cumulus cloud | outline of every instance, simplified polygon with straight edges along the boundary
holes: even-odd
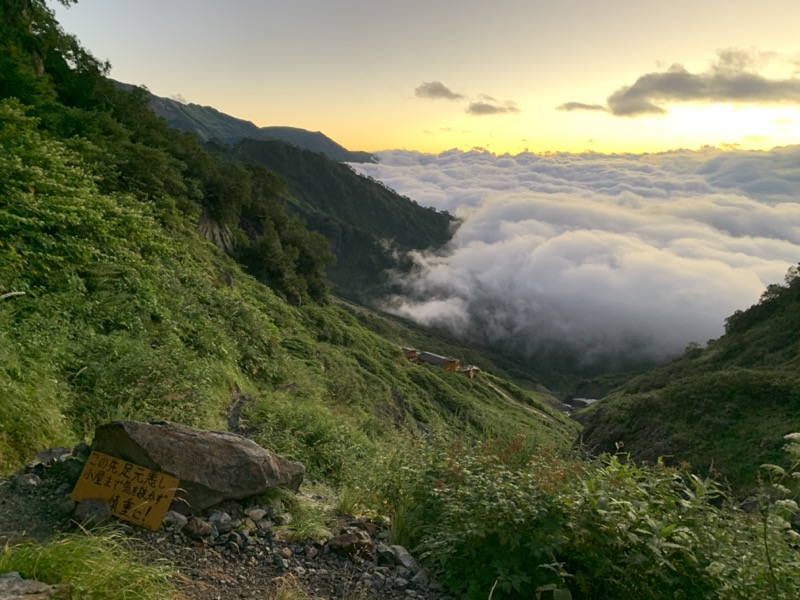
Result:
[[[705,72],[693,73],[680,64],[674,64],[664,71],[647,73],[639,77],[633,84],[624,86],[613,92],[607,99],[607,110],[617,116],[634,116],[666,114],[665,104],[685,102],[700,102],[711,103],[726,102],[744,104],[800,104],[800,77],[770,78],[758,72],[772,57],[768,54],[731,49],[718,52],[717,58]],[[557,108],[561,110],[604,110],[600,105],[568,101]]]
[[[465,110],[469,114],[480,116],[509,113],[519,113],[520,111],[515,102],[508,100],[502,102],[488,95],[482,94],[475,100],[471,102]]]
[[[521,112],[516,103],[511,100],[500,101],[493,97],[485,94],[480,94],[477,98],[471,99],[465,109],[466,113],[477,116],[491,115]],[[453,100],[466,99],[465,95],[454,92],[442,83],[438,81],[424,82],[414,90],[417,97],[428,99],[440,99]]]
[[[557,107],[557,110],[566,111],[607,111],[606,107],[599,104],[589,104],[578,102],[567,102]]]
[[[442,83],[438,81],[433,81],[429,82],[424,82],[415,89],[415,96],[428,99],[441,99],[452,100],[463,99],[464,95],[453,91]]]
[[[632,352],[643,358],[662,359],[680,352],[690,341],[704,342],[721,334],[725,317],[756,302],[767,284],[781,281],[788,267],[800,259],[800,145],[763,152],[707,150],[699,152],[682,151],[651,155],[556,154],[545,156],[525,153],[514,156],[452,150],[435,156],[401,151],[382,153],[378,163],[354,166],[424,205],[451,212],[462,221],[451,243],[443,251],[415,253],[415,270],[399,282],[404,292],[390,301],[388,309],[419,322],[445,326],[472,338],[540,355],[549,349],[569,347],[588,364]]]

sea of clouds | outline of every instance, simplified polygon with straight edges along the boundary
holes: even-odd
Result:
[[[352,165],[358,172],[373,177],[420,204],[452,213],[461,221],[450,244],[444,250],[415,253],[416,270],[401,280],[404,293],[387,300],[386,309],[425,324],[443,325],[478,340],[535,352],[564,343],[589,364],[616,354],[636,352],[643,359],[663,359],[680,353],[691,342],[703,343],[722,334],[726,316],[755,304],[768,284],[782,281],[787,269],[800,261],[800,145],[764,152],[705,150],[636,155],[568,154],[498,156],[485,152],[448,151],[435,156],[402,150],[379,153],[380,163]]]

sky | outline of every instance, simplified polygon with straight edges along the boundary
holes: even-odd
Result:
[[[452,241],[443,249],[414,253],[415,270],[397,282],[403,292],[385,301],[384,308],[424,323],[450,326],[455,332],[533,352],[566,341],[587,365],[631,350],[658,360],[679,354],[690,342],[703,343],[722,334],[726,317],[757,302],[767,284],[781,282],[788,268],[800,260],[800,3],[796,0],[673,0],[669,2],[563,0],[549,3],[526,0],[342,0],[226,1],[83,0],[68,9],[55,5],[60,23],[100,59],[110,60],[114,79],[147,86],[153,93],[211,107],[262,126],[293,126],[324,133],[349,149],[378,152],[379,163],[353,166],[421,204],[450,212],[459,220]]]
[[[651,152],[707,146],[762,149],[795,143],[800,137],[800,2],[793,0],[674,0],[665,4],[638,0],[534,2],[530,0],[412,0],[227,0],[82,0],[68,9],[53,3],[61,24],[99,58],[112,62],[112,78],[146,86],[154,93],[212,107],[262,126],[291,126],[323,132],[349,149],[371,151],[399,149],[436,153],[451,149],[483,148],[497,154],[546,151]]]

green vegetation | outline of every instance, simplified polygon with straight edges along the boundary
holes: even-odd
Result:
[[[92,533],[63,534],[44,546],[34,543],[28,543],[3,547],[0,551],[0,573],[16,571],[25,579],[32,579],[50,584],[67,584],[70,588],[69,597],[77,600],[87,598],[102,600],[149,600],[171,598],[177,596],[171,580],[171,571],[166,564],[151,563],[145,566],[128,546],[126,536],[108,531],[99,531]]]
[[[745,311],[738,311],[727,320],[725,335],[702,348],[691,345],[682,357],[665,366],[630,379],[606,398],[583,411],[579,419],[586,425],[582,437],[587,447],[612,452],[620,440],[635,459],[654,462],[661,455],[674,463],[687,462],[698,472],[709,473],[726,480],[738,494],[745,495],[756,486],[760,464],[777,462],[781,457],[783,436],[800,428],[800,278],[794,266],[787,274],[784,285],[772,285],[766,290],[759,303]]]
[[[787,476],[760,499],[760,514],[749,515],[734,509],[715,482],[661,464],[648,468],[637,467],[619,454],[591,460],[538,450],[533,453],[518,441],[469,448],[454,443],[435,452],[408,454],[402,460],[403,466],[381,490],[385,515],[402,515],[402,541],[415,549],[458,597],[478,600],[489,597],[506,599],[549,598],[695,598],[746,599],[760,597],[793,598],[800,580],[800,562],[795,545],[798,538],[787,520],[798,508],[786,495],[795,492],[797,481]],[[799,444],[790,443],[795,468]],[[785,472],[775,465],[769,470],[777,476]]]
[[[450,238],[453,221],[450,216],[422,207],[379,184],[359,176],[348,166],[336,162],[316,153],[276,141],[244,140],[236,146],[236,156],[278,173],[287,180],[291,195],[288,200],[290,210],[304,220],[311,229],[325,236],[338,260],[328,272],[337,294],[358,300],[371,299],[388,289],[387,269],[407,269],[411,267],[409,259],[404,257],[408,250],[443,246]]]
[[[386,519],[394,539],[414,550],[454,592],[468,598],[717,598],[792,597],[800,576],[795,537],[786,521],[795,510],[797,446],[790,437],[791,468],[768,467],[753,515],[736,511],[719,485],[680,468],[635,466],[620,455],[588,460],[566,454],[580,427],[549,406],[548,397],[505,380],[473,350],[326,297],[324,240],[286,212],[290,208],[322,223],[333,213],[350,249],[364,257],[363,269],[381,268],[381,255],[366,252],[381,237],[410,248],[446,239],[447,216],[424,220],[420,209],[367,187],[363,207],[346,204],[345,168],[278,147],[274,154],[293,174],[287,183],[265,168],[268,146],[204,147],[150,115],[143,90],[125,91],[104,78],[105,68],[62,31],[42,0],[0,0],[0,433],[0,471],[9,473],[43,447],[90,439],[96,426],[113,419],[167,419],[203,428],[224,428],[232,399],[244,400],[240,426],[259,443],[305,464],[311,481],[337,491],[340,507]],[[727,336],[668,366],[629,381],[616,397],[587,411],[590,440],[600,422],[630,432],[643,421],[673,455],[684,451],[696,467],[711,461],[733,481],[754,483],[760,462],[782,464],[783,435],[797,429],[797,272],[781,287],[770,289],[759,306],[730,318]],[[46,581],[72,583],[81,597],[132,597],[131,580],[146,598],[170,596],[165,570],[142,566],[114,536],[61,537],[46,546],[8,546],[0,556],[0,566]],[[479,364],[485,371],[476,379],[407,361],[395,343],[410,343]],[[325,536],[328,507],[271,497],[294,515],[287,536]],[[215,235],[234,241],[234,258],[198,236],[198,222],[210,222]],[[358,290],[356,263],[340,262]],[[98,560],[120,570],[98,579]],[[378,229],[380,221],[406,222],[405,228]],[[638,458],[636,440],[627,436],[625,449]],[[324,186],[330,193],[312,201]],[[517,382],[533,382],[522,372]]]

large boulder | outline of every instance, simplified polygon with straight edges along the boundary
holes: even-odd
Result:
[[[180,489],[171,508],[185,514],[199,512],[226,499],[241,499],[260,494],[271,488],[282,486],[296,492],[303,480],[305,471],[303,465],[290,461],[244,437],[232,433],[200,430],[169,422],[144,422],[126,421],[107,424],[96,429],[92,449],[147,468],[168,474],[180,479]]]

